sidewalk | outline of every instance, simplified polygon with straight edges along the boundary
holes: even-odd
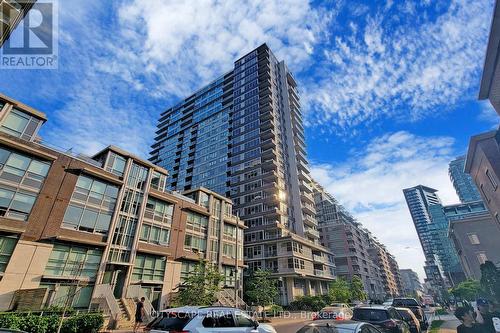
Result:
[[[439,333],[456,333],[456,327],[461,324],[460,323],[456,317],[452,315],[440,315],[442,316],[437,316],[433,317],[433,320],[442,320],[445,322],[440,326],[439,330]]]

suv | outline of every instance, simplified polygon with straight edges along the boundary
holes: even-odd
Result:
[[[410,309],[415,315],[419,321],[422,330],[426,330],[428,327],[428,323],[425,314],[421,305],[416,299],[412,298],[395,298],[393,301],[392,306],[397,307]]]
[[[379,328],[382,332],[391,333],[409,333],[409,327],[404,321],[400,314],[396,310],[394,307],[386,306],[362,306],[354,308],[352,320],[367,322]]]
[[[175,308],[164,310],[160,312],[159,316],[146,326],[145,331],[152,333],[182,332],[199,333],[217,333],[221,332],[234,333],[276,333],[275,329],[271,326],[266,324],[260,324],[242,310],[236,308],[222,307],[207,307],[185,306],[186,307]]]

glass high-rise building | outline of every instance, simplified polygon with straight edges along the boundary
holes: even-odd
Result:
[[[414,187],[405,189],[403,191],[408,207],[420,241],[424,254],[426,260],[424,269],[426,273],[426,282],[429,282],[435,290],[435,296],[439,297],[440,291],[445,288],[445,284],[443,274],[443,268],[439,257],[436,253],[434,241],[435,239],[432,234],[432,229],[436,226],[432,226],[433,221],[430,212],[430,207],[434,205],[441,205],[441,201],[435,189],[423,185],[419,185]]]
[[[465,172],[465,166],[466,156],[461,156],[450,162],[449,167],[449,175],[454,187],[461,202],[464,203],[478,201],[482,200],[481,196],[477,188],[470,175]]]
[[[151,153],[151,161],[166,168],[170,173],[167,185],[172,190],[183,191],[198,187],[205,187],[231,198],[235,205],[235,212],[244,220],[248,228],[245,232],[245,260],[250,269],[270,269],[280,280],[281,302],[287,305],[295,296],[320,294],[327,291],[328,283],[334,276],[333,258],[330,252],[320,244],[305,146],[304,132],[296,81],[284,62],[277,60],[267,45],[263,45],[234,62],[234,69],[223,75],[162,113],[158,123],[157,135]]]

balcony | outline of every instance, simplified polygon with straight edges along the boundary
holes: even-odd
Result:
[[[312,213],[310,214],[314,214],[316,213],[314,203],[315,205],[315,202],[313,196],[309,193],[302,192],[301,194],[301,198],[303,202],[305,205],[309,204],[308,206],[312,208]]]
[[[263,142],[262,141],[261,148],[263,149],[267,149],[276,147],[276,141],[272,138],[271,138],[267,140]]]
[[[305,225],[313,227],[315,227],[317,226],[317,222],[312,216],[308,215],[304,215],[303,220]]]
[[[315,206],[308,203],[303,202],[302,205],[302,211],[307,214],[314,215],[316,214]]]
[[[325,258],[321,255],[313,255],[313,260],[316,262],[322,263],[326,262],[326,258]]]
[[[300,179],[299,185],[301,190],[308,193],[312,193],[313,191],[313,190],[309,183],[305,181],[301,180]]]
[[[263,140],[270,139],[268,138],[273,138],[277,135],[276,134],[273,127],[265,129],[265,130],[261,128],[261,133],[260,135]]]
[[[277,170],[278,168],[278,164],[276,160],[274,159],[268,159],[263,161],[261,165],[262,170]]]
[[[317,269],[314,270],[314,275],[317,276],[323,276],[325,275],[325,271]]]
[[[319,231],[316,230],[312,228],[305,228],[305,233],[308,234],[313,237],[318,238],[319,238]]]

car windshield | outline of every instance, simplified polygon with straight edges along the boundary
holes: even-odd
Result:
[[[388,316],[387,311],[380,309],[381,310],[375,309],[369,309],[359,308],[354,310],[353,318],[356,320],[365,321],[383,321],[388,319]]]
[[[402,307],[411,306],[419,306],[419,304],[416,300],[412,299],[397,299],[393,301],[393,306],[404,306]]]
[[[151,329],[166,330],[176,330],[181,331],[186,325],[196,314],[165,312],[161,319],[157,320],[157,322],[152,325]]]

